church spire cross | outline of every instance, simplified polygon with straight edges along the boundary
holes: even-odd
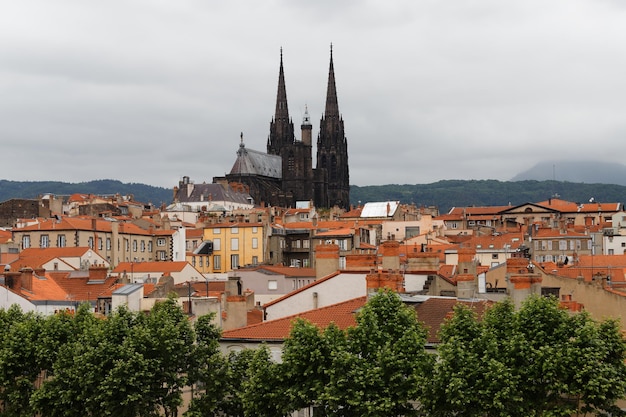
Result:
[[[284,76],[283,59],[283,50],[281,46],[280,51],[280,60],[279,79],[277,95],[275,115],[274,121],[289,121],[289,115],[288,110],[286,88]]]
[[[330,47],[330,60],[328,81],[326,103],[325,114],[325,118],[339,118],[339,113],[337,95],[335,81],[334,69],[333,56],[333,46],[331,42]]]

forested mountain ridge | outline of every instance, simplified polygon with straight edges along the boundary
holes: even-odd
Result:
[[[581,203],[588,202],[592,197],[596,202],[621,203],[626,199],[626,186],[610,184],[593,184],[552,181],[537,181],[531,180],[525,181],[505,182],[494,180],[443,180],[432,184],[402,185],[397,184],[374,186],[351,186],[350,193],[352,204],[362,204],[372,201],[379,201],[396,200],[402,203],[413,203],[419,206],[437,206],[442,214],[453,207],[518,205],[528,202],[540,202],[556,196],[564,200]]]
[[[544,201],[556,195],[565,200],[582,203],[586,202],[593,198],[596,202],[620,203],[626,200],[626,186],[611,184],[593,184],[556,181],[537,181],[533,180],[521,181],[475,180],[443,180],[429,184],[397,184],[366,186],[351,185],[350,190],[351,204],[355,205],[378,201],[397,201],[408,204],[414,203],[418,206],[437,206],[442,214],[454,206],[502,206]],[[100,180],[78,183],[70,183],[54,181],[39,181],[29,182],[0,180],[0,202],[15,198],[36,198],[44,194],[67,195],[78,193],[88,193],[100,195],[109,195],[113,194],[132,195],[136,201],[158,205],[171,203],[173,194],[172,189],[136,183],[125,183],[115,180]]]
[[[104,179],[86,182],[76,183],[70,183],[55,181],[16,181],[0,180],[0,202],[15,198],[20,198],[33,199],[43,195],[50,194],[61,196],[79,193],[83,194],[110,195],[118,194],[123,195],[132,195],[135,201],[146,203],[151,203],[157,206],[164,204],[171,204],[173,193],[172,189],[158,187],[137,183],[123,183],[116,180]]]

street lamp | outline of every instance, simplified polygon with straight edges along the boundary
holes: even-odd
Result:
[[[189,281],[187,281],[188,289],[188,304],[189,306],[188,311],[189,315],[192,315],[192,308],[191,297],[192,293],[191,288],[191,282]]]
[[[204,280],[205,278],[206,290],[206,296],[208,299],[209,295],[209,278],[203,275]]]

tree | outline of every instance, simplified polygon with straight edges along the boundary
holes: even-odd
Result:
[[[425,352],[426,331],[418,321],[414,310],[404,305],[397,294],[390,291],[381,291],[370,299],[357,316],[357,326],[344,332],[332,325],[321,332],[311,324],[301,321],[295,323],[285,345],[281,370],[284,376],[291,410],[311,406],[315,407],[315,415],[332,416],[404,416],[417,415],[415,402],[425,381],[423,377],[432,363],[432,357]]]
[[[182,401],[182,388],[186,383],[193,332],[187,318],[172,299],[156,304],[148,315],[132,312],[125,308],[120,308],[105,320],[86,320],[81,334],[72,342],[62,345],[54,365],[54,377],[46,381],[43,386],[33,397],[33,403],[38,411],[47,416],[118,416],[125,417],[166,415],[175,416]]]
[[[198,318],[195,324],[196,343],[190,357],[189,382],[192,386],[192,397],[190,405],[185,415],[189,417],[194,416],[204,416],[215,415],[226,391],[227,368],[225,359],[219,349],[219,338],[221,334],[221,329],[211,322],[216,314],[208,314]]]
[[[38,336],[42,327],[43,318],[31,313],[23,313],[18,306],[12,306],[8,311],[2,310],[0,314],[3,325],[0,349],[0,406],[1,414],[5,416],[29,416],[33,414],[30,404],[30,398],[35,389],[35,383],[43,370],[37,356]]]
[[[284,417],[289,415],[289,405],[284,395],[285,382],[281,370],[281,365],[273,361],[267,345],[263,345],[255,349],[246,371],[246,375],[241,384],[242,392],[242,404],[245,417]]]
[[[456,306],[453,317],[442,327],[440,335],[439,358],[434,368],[432,380],[422,400],[426,410],[433,416],[566,416],[588,413],[622,415],[614,403],[626,393],[625,344],[615,321],[594,322],[586,312],[572,315],[560,308],[556,299],[540,297],[530,297],[517,312],[510,301],[499,303],[489,310],[481,322],[467,306]]]

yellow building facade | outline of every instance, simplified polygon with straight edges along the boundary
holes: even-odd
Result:
[[[234,270],[249,265],[258,265],[264,261],[264,248],[265,242],[263,225],[259,223],[233,222],[235,223],[222,223],[210,225],[204,229],[203,240],[213,242],[213,252],[210,259],[209,272],[216,273],[222,273]]]

